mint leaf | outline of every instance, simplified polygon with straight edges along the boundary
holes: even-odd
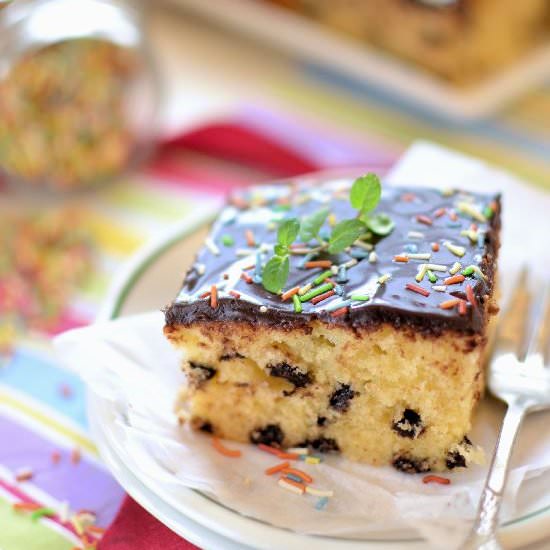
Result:
[[[284,245],[276,244],[274,247],[274,254],[278,256],[284,256],[288,255],[289,251],[288,247]]]
[[[265,265],[262,272],[262,285],[268,292],[277,293],[282,290],[288,278],[290,265],[288,256],[283,257],[279,256],[274,256]]]
[[[342,251],[347,247],[352,245],[366,230],[365,224],[361,221],[357,219],[352,219],[350,220],[345,220],[337,224],[334,228],[330,237],[328,249],[329,253],[337,253]]]
[[[329,208],[325,208],[303,218],[300,227],[300,238],[305,244],[317,236],[329,213]]]
[[[283,246],[290,246],[295,240],[297,236],[300,229],[300,224],[298,220],[294,218],[290,218],[283,221],[280,225],[278,229],[277,239],[279,244]]]
[[[378,176],[372,173],[369,173],[356,179],[352,186],[350,193],[350,200],[352,207],[361,211],[361,213],[366,213],[372,211],[377,205],[381,196],[381,185]]]
[[[389,234],[395,228],[395,224],[387,214],[379,213],[372,216],[365,220],[366,225],[370,231],[377,235],[381,236],[385,236]]]

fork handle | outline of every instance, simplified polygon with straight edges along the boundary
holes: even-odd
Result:
[[[514,400],[509,403],[497,442],[495,451],[486,482],[481,496],[476,520],[468,537],[462,546],[462,550],[499,550],[501,547],[496,537],[496,533],[498,525],[498,517],[508,471],[509,464],[513,449],[521,424],[526,412],[526,404]]]

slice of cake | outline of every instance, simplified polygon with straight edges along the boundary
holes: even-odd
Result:
[[[477,450],[468,438],[473,410],[484,389],[483,357],[487,342],[489,319],[496,310],[493,299],[500,224],[500,197],[417,188],[385,187],[376,210],[380,189],[376,176],[369,175],[354,182],[342,180],[309,181],[303,184],[256,187],[234,197],[220,216],[185,279],[181,292],[166,310],[165,335],[184,355],[183,368],[189,377],[177,413],[193,427],[232,440],[284,447],[307,445],[322,452],[341,452],[344,457],[377,465],[390,464],[407,473],[463,467],[476,458]]]
[[[461,85],[474,84],[508,66],[548,37],[548,19],[550,15],[550,2],[545,0],[432,0],[269,0],[306,16],[336,30],[359,39],[425,67],[445,79]]]

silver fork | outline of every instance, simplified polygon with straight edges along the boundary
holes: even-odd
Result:
[[[507,477],[510,459],[520,426],[525,416],[532,412],[550,408],[550,370],[549,366],[550,342],[547,331],[550,325],[548,314],[550,295],[550,280],[537,292],[527,289],[527,272],[523,271],[507,309],[499,324],[497,337],[488,373],[488,388],[493,395],[508,405],[484,488],[480,500],[477,518],[468,537],[462,546],[462,550],[500,550],[501,546],[497,540],[498,517]]]

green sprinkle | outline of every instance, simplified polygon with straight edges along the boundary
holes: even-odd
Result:
[[[472,276],[475,270],[473,266],[469,266],[467,267],[461,271],[461,274],[465,276]]]
[[[318,285],[324,281],[326,279],[332,275],[333,275],[332,270],[328,270],[317,276],[313,281],[313,285]]]
[[[223,245],[227,247],[232,246],[233,246],[235,242],[233,237],[232,236],[228,234],[225,234],[221,236],[221,241]]]
[[[297,294],[294,294],[292,298],[293,300],[294,307],[294,311],[297,313],[301,313],[302,311],[302,305],[300,301],[300,299]]]
[[[43,508],[39,508],[33,511],[30,516],[33,521],[35,521],[43,517],[54,517],[56,514],[55,510],[54,510],[50,508],[45,507]]]
[[[311,290],[300,297],[300,302],[306,302],[319,295],[332,289],[334,284],[328,283]]]
[[[483,210],[483,214],[485,218],[490,219],[494,215],[494,211],[493,210],[490,206],[486,206]]]
[[[287,211],[292,207],[288,204],[277,204],[272,207],[272,211],[277,212],[282,212]]]
[[[352,295],[354,296],[350,296],[350,299],[354,301],[366,301],[370,300],[370,296],[366,295]]]
[[[427,274],[428,278],[429,279],[431,283],[436,283],[438,279],[437,278],[435,274],[431,270],[427,270]]]

